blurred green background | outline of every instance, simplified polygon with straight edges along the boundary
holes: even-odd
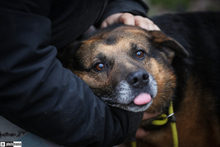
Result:
[[[220,11],[220,0],[144,0],[149,7],[150,9],[148,13],[148,15],[149,17],[166,13],[186,12],[205,11]]]

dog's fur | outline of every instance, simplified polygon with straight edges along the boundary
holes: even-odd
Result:
[[[172,39],[159,32],[148,32],[137,27],[122,25],[124,26],[114,26],[103,30],[97,33],[87,40],[82,42],[79,49],[71,55],[70,52],[75,50],[76,43],[74,43],[64,49],[63,53],[60,54],[64,60],[68,59],[68,61],[63,63],[63,65],[71,70],[88,84],[96,95],[109,105],[131,111],[137,112],[146,110],[152,102],[145,105],[135,105],[133,102],[134,98],[141,93],[145,92],[150,94],[152,98],[156,97],[152,108],[150,110],[153,112],[161,111],[161,109],[166,103],[170,101],[173,95],[173,89],[175,89],[176,83],[176,78],[173,70],[170,64],[173,57],[174,57],[174,53],[171,49],[175,50],[181,56],[187,56],[187,53],[182,46]],[[132,76],[139,74],[146,74],[148,82],[141,86],[136,86],[132,83]],[[104,63],[105,69],[99,72],[96,68],[99,63]],[[142,58],[136,57],[137,51],[143,51],[146,57]],[[160,76],[162,72],[163,76]]]
[[[129,26],[117,26],[102,30],[78,45],[74,43],[67,46],[58,56],[64,66],[70,69],[90,86],[94,93],[109,105],[127,110],[136,112],[145,110],[150,113],[157,113],[161,112],[166,113],[169,106],[170,101],[174,100],[174,109],[177,122],[177,127],[179,139],[179,147],[205,147],[210,146],[215,147],[220,146],[220,134],[219,121],[220,117],[219,98],[220,83],[219,79],[220,37],[220,13],[191,13],[187,14],[166,15],[154,18],[153,20],[161,29],[166,35],[158,31],[147,31],[137,27]],[[142,122],[140,126],[151,133],[141,139],[137,140],[138,147],[172,147],[172,136],[170,126],[167,124],[161,127],[156,128],[151,126],[150,124],[154,118]],[[132,100],[139,94],[144,92],[149,93],[153,99],[150,103],[143,105],[135,105]],[[137,73],[143,77],[141,80],[148,80],[137,87],[132,81]],[[100,62],[104,67],[102,71],[98,71]],[[143,56],[136,56],[140,50]]]

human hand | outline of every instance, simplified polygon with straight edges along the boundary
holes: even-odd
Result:
[[[149,131],[145,131],[145,130],[139,127],[136,133],[136,138],[142,138],[146,136],[150,133]],[[161,112],[159,113],[150,113],[144,112],[144,114],[142,120],[144,120],[152,118],[160,114],[161,114]]]
[[[127,25],[131,25],[138,26],[144,29],[149,30],[160,30],[158,26],[153,23],[150,19],[140,16],[135,16],[129,13],[118,13],[114,14],[108,17],[102,22],[101,27],[102,28],[104,28],[110,25],[118,23],[123,23]]]

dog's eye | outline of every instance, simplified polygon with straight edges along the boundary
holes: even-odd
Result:
[[[98,71],[100,71],[104,70],[106,66],[104,65],[106,64],[100,63],[99,63],[95,65],[95,69]]]
[[[135,56],[138,58],[143,59],[145,56],[145,52],[141,50],[140,50],[136,52]]]

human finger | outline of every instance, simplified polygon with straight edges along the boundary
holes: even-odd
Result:
[[[142,17],[143,16],[134,16],[135,25],[147,30],[160,30],[158,26],[153,23],[150,19]]]
[[[119,23],[119,17],[123,14],[121,13],[117,13],[112,15],[111,15],[108,17],[102,22],[100,27],[103,28],[104,28],[110,25],[117,23]]]
[[[161,112],[154,113],[150,113],[144,112],[143,117],[142,121],[143,120],[144,120],[152,118],[157,116],[161,114]]]
[[[139,128],[138,129],[136,133],[136,136],[134,137],[138,138],[142,138],[149,134],[151,132],[147,131],[143,130],[145,129]]]
[[[120,15],[122,16],[119,17],[119,22],[127,25],[135,25],[134,16],[132,14],[128,13],[124,13]]]

